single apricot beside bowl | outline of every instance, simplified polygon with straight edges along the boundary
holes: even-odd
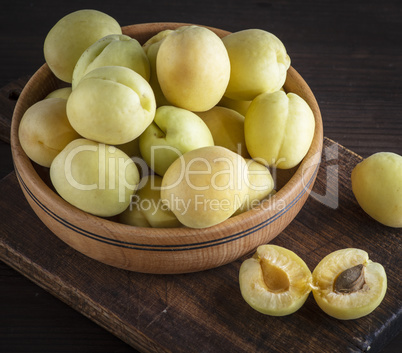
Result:
[[[402,156],[395,153],[387,152],[379,152],[370,156],[355,166],[351,174],[352,190],[356,199],[363,210],[374,219],[384,225],[391,227],[398,228],[402,228]]]

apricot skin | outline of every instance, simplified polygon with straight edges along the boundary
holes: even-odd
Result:
[[[66,100],[61,98],[47,98],[32,105],[25,113],[21,121],[19,128],[19,138],[22,147],[31,160],[44,167],[50,167],[53,160],[64,148],[68,144],[81,136],[73,129],[68,120],[66,112]]]
[[[246,114],[244,128],[247,149],[252,158],[262,161],[267,165],[282,169],[289,169],[295,167],[305,157],[312,142],[314,134],[315,124],[313,112],[304,99],[293,93],[286,93],[282,91],[277,91],[273,93],[264,93],[256,97],[252,102]]]
[[[122,34],[121,28],[117,21],[110,16],[97,10],[86,9],[76,11],[69,14],[60,19],[52,28],[48,33],[44,42],[44,54],[46,62],[53,73],[60,79],[66,82],[71,83],[74,68],[82,53],[91,45],[103,37],[110,34]]]
[[[402,228],[402,156],[395,153],[385,152],[379,152],[370,156],[355,166],[351,174],[352,190],[361,208],[370,216],[377,221],[389,227]]]
[[[160,45],[156,60],[156,69],[160,86],[165,97],[173,105],[192,111],[205,111],[212,108],[220,101],[226,89],[230,75],[230,61],[226,50],[220,38],[213,32],[206,28],[198,26],[183,26],[168,35]]]

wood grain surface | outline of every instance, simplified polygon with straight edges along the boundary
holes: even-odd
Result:
[[[82,8],[96,8],[113,16],[123,25],[146,22],[172,21],[199,23],[233,31],[248,28],[260,28],[273,32],[285,43],[292,60],[292,64],[308,83],[317,98],[323,117],[325,135],[365,158],[376,151],[392,151],[402,154],[402,86],[399,81],[402,76],[402,6],[399,0],[373,1],[307,1],[299,2],[279,0],[274,2],[251,0],[247,2],[236,0],[231,1],[207,0],[200,2],[176,1],[133,1],[129,3],[119,0],[111,2],[87,1],[52,2],[48,0],[31,1],[18,0],[4,3],[0,12],[0,41],[2,45],[0,59],[0,124],[1,138],[7,141],[7,130],[2,123],[11,117],[12,105],[27,77],[33,74],[44,62],[42,50],[43,41],[51,26],[67,13]],[[0,262],[0,352],[136,352],[133,348],[79,313],[62,302],[4,263]],[[309,264],[313,266],[321,255],[346,241],[363,246],[363,238],[352,237],[349,226],[332,224],[331,231],[339,228],[342,232],[328,246],[318,241]],[[30,225],[33,216],[27,218],[23,206],[17,206],[21,216],[14,212],[7,213],[8,217],[2,217],[1,230],[6,232],[16,221],[29,231],[42,234],[43,226],[34,230]],[[3,141],[0,145],[0,176],[4,177],[13,170],[9,146]],[[356,341],[361,340],[371,323],[358,321],[342,323],[342,329],[333,331],[339,333],[350,330],[356,334]],[[314,230],[327,236],[331,233],[323,228],[321,220],[310,215],[300,221],[302,229]],[[400,352],[401,334],[392,341],[390,336],[384,335],[379,340],[384,352]],[[10,209],[24,200],[4,191],[12,176],[1,182],[1,204],[10,203]],[[306,342],[299,342],[284,331],[282,337],[275,336],[275,340],[299,343],[294,351],[309,351],[310,341],[316,341],[315,335]],[[217,312],[228,325],[231,318],[221,312],[234,301],[221,295]],[[38,240],[37,257],[45,257],[48,237]],[[279,319],[297,332],[307,332],[311,326],[295,326],[290,319]],[[269,341],[271,336],[265,321],[255,334]],[[400,243],[392,249],[384,242],[391,259],[400,262],[400,257],[393,257],[400,249]],[[367,247],[373,251],[371,257],[375,259],[375,235],[370,235]],[[307,252],[300,239],[296,238],[291,244]],[[369,223],[369,231],[381,233],[377,224]],[[337,216],[350,214],[343,207],[334,211]],[[314,304],[311,297],[303,309],[309,312]],[[329,319],[319,315],[316,323],[326,324]],[[384,300],[398,302],[400,295],[392,299],[392,291]],[[222,279],[236,264],[232,264],[220,275]],[[354,351],[361,351],[366,344],[361,341]],[[166,335],[152,336],[155,341],[166,339]],[[320,216],[329,210],[322,206],[317,212]],[[285,239],[291,235],[286,232],[276,240]],[[59,258],[62,264],[71,254]],[[340,346],[329,350],[343,352]],[[186,288],[191,293],[197,285],[192,286]],[[394,315],[400,315],[400,303]],[[400,290],[398,273],[396,290]],[[377,351],[382,348],[376,346],[369,351]],[[174,287],[171,282],[166,284],[166,288]],[[400,322],[394,333],[401,330]],[[162,313],[157,323],[165,317]],[[200,305],[213,302],[203,301]]]

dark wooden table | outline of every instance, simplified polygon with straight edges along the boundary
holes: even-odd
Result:
[[[181,1],[75,1],[61,2],[41,0],[37,1],[14,0],[2,3],[0,14],[0,87],[6,87],[1,94],[11,100],[17,99],[9,84],[19,79],[23,81],[44,63],[42,48],[44,38],[51,27],[65,14],[81,8],[94,8],[112,15],[122,26],[134,23],[166,21],[199,23],[234,31],[249,28],[261,28],[276,34],[286,46],[294,67],[305,79],[315,94],[321,109],[324,125],[324,135],[364,157],[379,151],[390,151],[402,154],[402,33],[402,5],[400,1],[293,1],[232,1],[206,0],[197,2]],[[80,352],[135,352],[132,348],[42,289],[0,261],[0,352],[56,352],[58,347],[63,347],[63,351]],[[0,143],[0,178],[4,177],[13,169],[8,141]],[[400,333],[395,339],[387,343],[383,352],[398,352],[402,342]],[[0,111],[1,120],[9,118],[9,112]],[[3,140],[8,140],[3,133]]]

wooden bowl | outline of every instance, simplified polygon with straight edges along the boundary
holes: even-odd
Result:
[[[286,182],[276,194],[257,208],[231,218],[218,225],[203,229],[177,228],[146,228],[129,226],[88,214],[69,204],[54,192],[41,168],[32,163],[21,147],[18,135],[19,122],[27,108],[43,98],[49,93],[63,85],[51,72],[45,63],[32,77],[23,90],[14,111],[11,130],[11,145],[16,174],[25,197],[36,214],[53,233],[70,246],[89,257],[109,265],[124,269],[147,273],[167,274],[195,272],[220,266],[231,262],[252,251],[258,246],[272,240],[292,221],[304,204],[315,181],[321,157],[323,135],[321,114],[314,96],[305,81],[292,67],[289,68],[285,90],[299,95],[307,101],[314,113],[316,126],[311,148],[301,164],[286,177]],[[180,23],[150,23],[124,27],[122,32],[135,38],[142,44],[149,38],[164,29],[173,29],[186,24]],[[222,37],[230,32],[208,27]]]

